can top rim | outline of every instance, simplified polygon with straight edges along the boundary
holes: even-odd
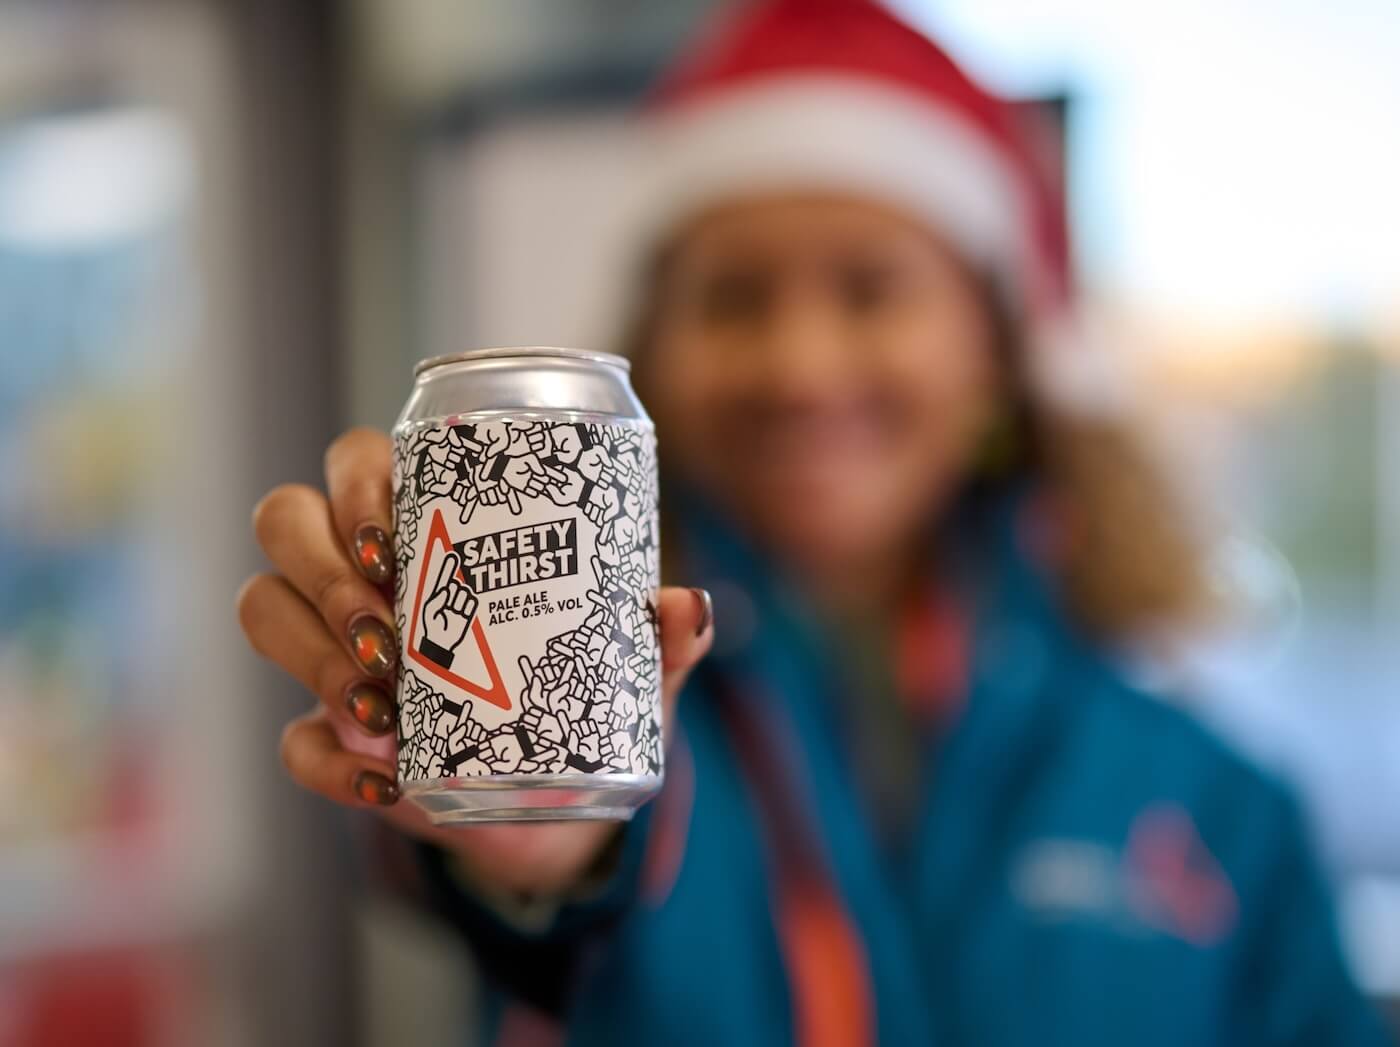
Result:
[[[625,372],[630,371],[630,362],[620,355],[598,351],[561,347],[539,346],[507,346],[481,348],[427,358],[417,363],[414,368],[414,377],[420,376],[429,370],[448,364],[481,360],[527,357],[560,358],[594,363],[617,368]]]

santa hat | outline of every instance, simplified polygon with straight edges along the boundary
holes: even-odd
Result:
[[[1031,151],[1024,124],[1010,104],[977,84],[938,46],[874,0],[761,0],[737,7],[681,59],[657,85],[643,110],[646,172],[634,206],[634,221],[652,243],[708,205],[760,191],[806,189],[847,191],[888,202],[924,219],[972,263],[999,280],[1011,303],[1031,318],[1036,337],[1061,340],[1071,312],[1071,276],[1064,200]]]

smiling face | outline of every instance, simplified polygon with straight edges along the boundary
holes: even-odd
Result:
[[[851,198],[822,195],[754,197],[707,213],[687,227],[674,244],[660,284],[649,352],[647,394],[673,466],[744,525],[755,539],[796,571],[858,571],[904,558],[969,468],[1001,396],[992,318],[971,274],[925,227],[898,212]]]

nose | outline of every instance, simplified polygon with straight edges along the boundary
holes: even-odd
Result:
[[[762,377],[770,395],[795,407],[824,402],[850,388],[853,353],[840,311],[814,290],[793,290],[776,301],[761,335],[762,347],[755,355],[762,360],[764,372]]]

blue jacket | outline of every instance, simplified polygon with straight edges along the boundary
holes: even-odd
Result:
[[[560,1043],[723,1045],[849,1042],[850,1010],[872,1043],[972,1045],[1367,1045],[1391,1042],[1343,966],[1328,892],[1290,796],[1175,706],[1137,692],[1071,627],[1019,539],[1013,511],[994,510],[975,527],[960,588],[968,594],[970,657],[962,709],[944,730],[931,732],[913,822],[897,847],[877,839],[850,771],[830,669],[817,634],[742,547],[713,526],[688,539],[695,581],[721,593],[745,593],[741,629],[718,648],[682,694],[666,789],[622,834],[616,869],[600,895],[563,908],[546,928],[525,931],[464,891],[436,852],[424,852],[426,875],[437,908],[468,934],[491,986],[488,1044],[555,1021]],[[745,764],[782,752],[776,784]]]

